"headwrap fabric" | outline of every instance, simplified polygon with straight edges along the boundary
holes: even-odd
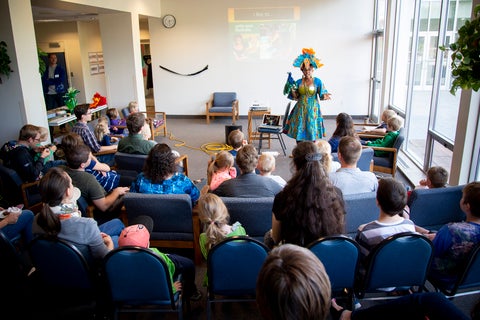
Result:
[[[311,48],[303,48],[302,50],[302,54],[297,57],[293,62],[293,66],[301,68],[303,64],[308,69],[310,65],[312,66],[316,69],[322,67],[323,65],[318,58],[315,57],[315,51]]]

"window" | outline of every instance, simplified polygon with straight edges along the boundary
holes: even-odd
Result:
[[[395,12],[396,22],[396,36],[394,44],[394,60],[392,64],[392,85],[390,101],[391,107],[405,113],[405,121],[406,139],[403,150],[420,168],[424,170],[433,165],[441,165],[450,169],[459,108],[460,94],[454,96],[449,93],[451,84],[450,53],[439,50],[439,45],[446,45],[455,38],[457,31],[471,15],[472,5],[472,0],[418,0],[415,5],[398,4]]]

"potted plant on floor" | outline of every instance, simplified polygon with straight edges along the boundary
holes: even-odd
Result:
[[[459,88],[466,90],[471,89],[477,92],[480,88],[480,5],[476,5],[474,9],[473,19],[470,21],[467,20],[463,26],[458,31],[458,39],[447,47],[443,46],[439,47],[442,51],[451,50],[451,64],[453,81],[451,86],[450,93],[454,95]]]

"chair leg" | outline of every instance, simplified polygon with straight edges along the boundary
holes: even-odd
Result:
[[[284,154],[285,157],[286,155],[286,145],[283,139],[282,134],[282,133],[278,134],[277,134],[282,150]]]
[[[259,138],[259,143],[258,154],[261,154],[262,142],[263,137],[263,133],[261,132],[260,131]]]

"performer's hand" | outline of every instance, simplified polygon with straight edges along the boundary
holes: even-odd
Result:
[[[323,94],[323,99],[321,100],[330,100],[331,98],[331,94],[330,93],[327,93]]]

